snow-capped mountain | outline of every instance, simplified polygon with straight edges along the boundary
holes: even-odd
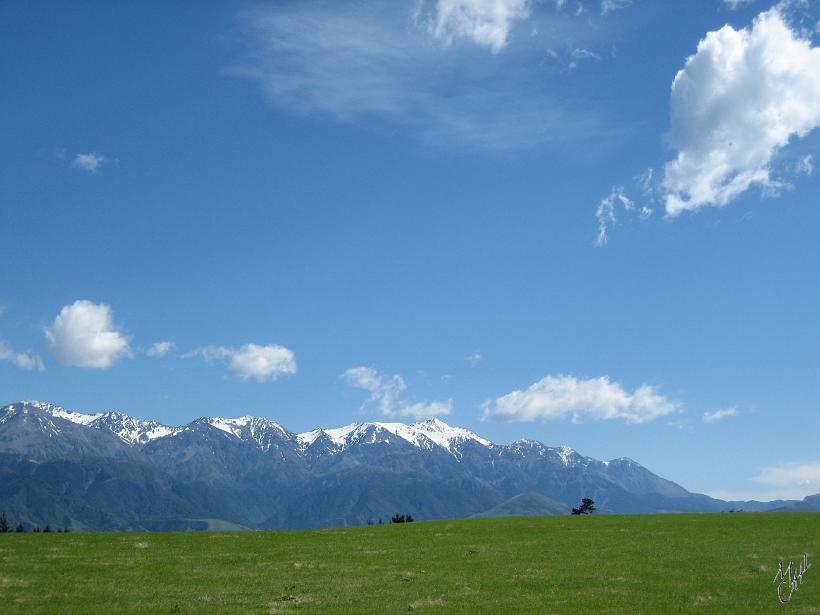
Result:
[[[326,447],[327,452],[331,454],[339,452],[356,444],[368,443],[373,444],[380,442],[386,444],[398,440],[408,443],[420,449],[429,450],[438,447],[459,458],[461,445],[466,442],[474,442],[486,447],[492,446],[491,442],[464,428],[450,426],[438,419],[434,418],[413,424],[376,422],[362,423],[354,423],[340,428],[330,429],[317,429],[296,435],[297,440],[305,448],[309,448],[318,442]]]
[[[368,422],[295,434],[273,420],[249,416],[234,418],[203,417],[181,426],[169,426],[116,412],[84,413],[29,400],[0,408],[0,508],[39,525],[49,523],[92,529],[184,529],[203,525],[198,519],[218,519],[257,528],[304,528],[366,522],[405,511],[420,519],[470,516],[487,511],[522,494],[540,494],[552,501],[575,507],[582,497],[592,497],[600,511],[621,512],[705,511],[728,509],[727,503],[689,492],[625,457],[605,462],[586,457],[566,446],[552,447],[527,438],[508,444],[495,444],[469,430],[432,419],[416,423]]]

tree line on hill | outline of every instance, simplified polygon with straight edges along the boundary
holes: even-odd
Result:
[[[26,527],[19,521],[13,530],[4,510],[0,515],[0,533],[7,533],[14,532],[21,533],[26,531]],[[61,529],[52,530],[50,524],[46,524],[44,528],[37,526],[32,527],[31,530],[34,534],[39,532],[48,533],[54,532],[59,533],[67,533],[70,531],[68,527]]]

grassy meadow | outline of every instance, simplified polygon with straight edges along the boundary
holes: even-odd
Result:
[[[477,613],[695,613],[738,614],[769,613],[820,613],[820,513],[742,513],[738,514],[528,517],[445,521],[292,532],[275,532],[0,534],[0,613],[109,613],[124,612],[183,613],[394,613],[404,612]],[[807,551],[812,565],[790,603],[779,605],[773,580],[780,559],[797,561]]]

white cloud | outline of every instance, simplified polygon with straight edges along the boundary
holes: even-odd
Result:
[[[736,407],[731,407],[729,408],[716,410],[712,412],[704,412],[702,418],[703,422],[710,423],[716,422],[728,417],[738,416],[740,413]]]
[[[397,374],[390,377],[384,377],[372,368],[360,366],[348,369],[340,376],[348,385],[370,392],[370,397],[362,406],[360,410],[364,411],[371,406],[375,406],[383,416],[412,417],[418,419],[425,419],[437,416],[450,414],[452,410],[452,399],[445,402],[437,401],[429,403],[409,403],[401,399],[401,394],[407,387],[402,377]]]
[[[146,355],[153,358],[160,358],[165,356],[176,348],[176,344],[172,341],[158,341],[151,345],[146,352]]]
[[[294,351],[276,344],[261,345],[250,343],[237,348],[224,346],[209,346],[201,347],[183,354],[182,358],[188,359],[198,357],[210,362],[226,360],[229,371],[245,381],[253,379],[259,382],[274,381],[282,374],[294,374],[297,370]]]
[[[106,158],[104,156],[94,153],[77,153],[71,163],[72,167],[91,173],[96,173],[101,166],[106,162]]]
[[[430,31],[438,39],[449,45],[457,38],[468,39],[477,45],[488,47],[494,53],[498,53],[506,46],[511,27],[515,22],[527,19],[531,12],[531,0],[437,0],[435,20],[431,25]]]
[[[40,357],[29,352],[21,353],[17,353],[4,342],[0,341],[0,360],[9,362],[24,370],[30,370],[45,371],[44,363]]]
[[[598,224],[598,234],[595,245],[602,246],[608,242],[608,234],[609,228],[617,223],[617,218],[616,213],[619,206],[626,212],[637,212],[640,219],[647,219],[652,213],[652,209],[645,205],[638,206],[635,202],[626,195],[622,186],[614,186],[608,196],[601,199],[596,211],[596,217]]]
[[[229,370],[236,374],[243,380],[254,379],[260,382],[267,380],[275,380],[281,374],[292,374],[296,372],[295,354],[290,349],[274,344],[262,346],[255,344],[245,344],[231,358],[229,365]]]
[[[787,491],[792,493],[791,497],[800,498],[820,492],[820,462],[809,462],[807,463],[786,463],[764,468],[751,479],[760,484],[775,488],[781,491]]]
[[[77,300],[72,304],[63,307],[50,328],[46,328],[45,335],[51,352],[62,365],[68,366],[103,369],[110,367],[121,358],[132,356],[128,340],[113,323],[111,309],[108,305],[95,303],[85,300]]]
[[[614,11],[623,9],[632,4],[632,0],[601,0],[601,14],[606,15]]]
[[[671,97],[672,144],[678,152],[676,159],[665,164],[663,184],[666,194],[666,212],[671,216],[708,205],[723,206],[754,185],[775,190],[780,184],[772,177],[770,163],[775,154],[795,137],[803,137],[820,125],[820,49],[803,39],[787,25],[777,8],[758,14],[751,27],[737,30],[727,25],[715,32],[708,33],[673,81]]]
[[[630,394],[617,383],[612,383],[607,376],[585,380],[579,380],[570,376],[559,375],[546,377],[523,391],[518,390],[483,404],[484,418],[505,421],[523,421],[560,419],[569,415],[575,423],[587,418],[595,420],[604,419],[622,419],[630,423],[643,423],[679,410],[680,404],[658,394],[653,386],[643,385]]]
[[[474,366],[481,362],[483,358],[482,354],[477,351],[465,357],[465,361],[472,366]]]

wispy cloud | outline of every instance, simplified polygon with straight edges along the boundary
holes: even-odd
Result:
[[[739,410],[735,407],[731,407],[729,408],[721,409],[710,412],[704,412],[702,418],[703,422],[710,423],[717,422],[729,417],[734,417],[740,414]]]
[[[810,154],[804,156],[799,159],[795,166],[795,175],[805,175],[809,176],[813,174],[814,166],[813,156]]]
[[[360,407],[363,412],[374,406],[381,415],[395,417],[412,417],[418,419],[423,419],[450,414],[452,410],[452,400],[427,402],[410,403],[400,398],[407,387],[401,375],[384,376],[372,368],[361,366],[348,369],[340,377],[350,386],[369,392],[371,397]]]
[[[259,382],[274,381],[284,374],[294,374],[297,370],[294,352],[286,347],[274,344],[262,345],[250,343],[237,348],[233,347],[211,345],[198,348],[183,354],[184,359],[201,358],[208,362],[227,362],[228,371],[243,380],[255,380]]]
[[[472,366],[475,366],[482,361],[483,357],[481,353],[476,351],[465,357],[465,361]]]
[[[601,14],[606,15],[612,12],[626,8],[632,4],[632,0],[601,0]]]
[[[617,223],[617,211],[619,208],[624,212],[635,212],[642,219],[646,219],[651,215],[653,210],[648,205],[638,205],[630,198],[625,194],[623,186],[613,186],[609,195],[601,199],[596,210],[596,217],[598,224],[598,233],[596,241],[596,245],[603,246],[608,242],[608,232],[611,227]]]
[[[630,393],[606,376],[581,381],[572,376],[546,376],[525,390],[518,390],[483,404],[484,418],[503,421],[524,421],[561,419],[570,416],[575,423],[585,420],[620,419],[630,423],[643,423],[672,413],[680,409],[680,404],[658,393],[654,386],[644,385]]]
[[[530,3],[516,0],[490,1],[455,1],[423,5],[420,11],[390,3],[345,3],[319,4],[310,1],[259,6],[242,11],[230,40],[237,57],[226,72],[256,82],[272,104],[298,114],[309,114],[345,122],[355,121],[372,129],[403,127],[415,137],[440,146],[453,138],[476,146],[500,149],[599,136],[605,129],[600,120],[603,112],[574,94],[568,86],[549,88],[550,69],[543,64],[543,46],[528,44],[529,36],[510,42],[509,33],[513,23],[530,10]],[[554,9],[549,15],[555,39],[575,17]],[[442,46],[459,38],[471,44]]]
[[[6,361],[11,363],[21,369],[30,370],[45,371],[45,365],[40,357],[30,352],[31,351],[22,353],[16,352],[4,342],[0,341],[0,361]]]
[[[162,358],[175,349],[176,345],[173,341],[158,341],[151,345],[146,352],[146,355],[153,358]]]
[[[107,160],[105,156],[92,152],[87,153],[77,153],[71,162],[71,166],[76,169],[91,173],[96,173]]]

